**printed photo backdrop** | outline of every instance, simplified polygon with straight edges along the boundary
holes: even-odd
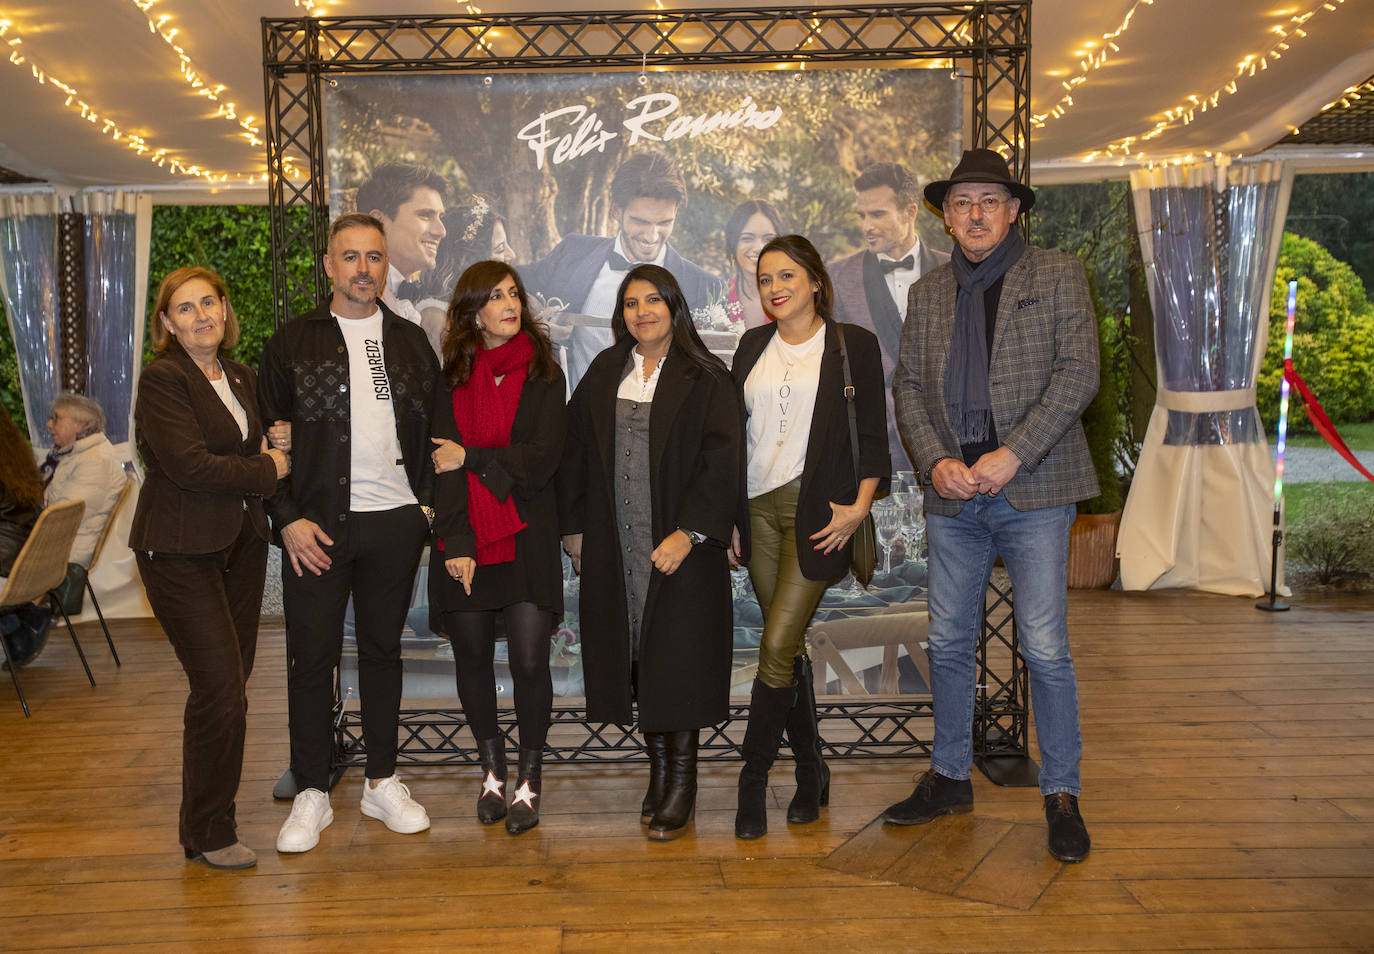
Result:
[[[330,80],[325,101],[331,213],[353,211],[356,191],[383,162],[408,162],[434,169],[447,183],[445,234],[436,270],[409,276],[396,294],[422,308],[445,308],[452,279],[472,262],[495,255],[511,259],[534,294],[574,387],[589,355],[609,341],[608,316],[583,313],[590,270],[596,272],[605,253],[582,269],[566,267],[569,250],[597,247],[588,237],[614,238],[619,228],[609,191],[615,171],[629,156],[657,152],[679,169],[689,192],[667,239],[672,255],[694,266],[695,288],[679,273],[704,341],[728,362],[745,324],[736,288],[744,276],[725,238],[725,225],[741,202],[760,198],[778,210],[784,231],[805,234],[831,263],[863,250],[852,179],[870,163],[902,162],[924,181],[945,175],[961,154],[962,103],[959,82],[946,70],[705,70],[549,73],[444,76],[352,76]],[[874,507],[880,542],[879,572],[867,591],[848,577],[827,592],[810,633],[811,650],[831,692],[923,692],[925,613],[924,528],[910,462],[894,453],[893,493]],[[449,696],[453,692],[447,644],[429,631],[422,570],[407,637],[407,694]],[[735,694],[748,695],[762,619],[746,574],[735,573]],[[565,560],[566,617],[554,646],[555,688],[562,695],[581,695],[576,580]],[[939,218],[924,211],[917,218],[918,238],[930,248],[950,249]],[[497,218],[505,228],[493,238],[490,223]]]

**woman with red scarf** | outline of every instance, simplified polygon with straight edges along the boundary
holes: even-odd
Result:
[[[442,369],[451,391],[443,391],[433,417],[436,481],[434,529],[438,538],[430,571],[431,622],[453,645],[458,695],[477,744],[484,775],[476,812],[483,825],[505,818],[507,832],[517,835],[539,824],[542,752],[550,723],[552,688],[549,660],[551,638],[562,613],[562,575],[554,476],[561,456],[566,427],[565,384],[544,327],[530,319],[526,292],[516,272],[506,263],[483,260],[466,269],[459,278],[449,306],[442,347]],[[493,665],[497,617],[503,618],[514,691],[519,737],[518,775],[508,811],[506,754],[496,718],[497,698]]]

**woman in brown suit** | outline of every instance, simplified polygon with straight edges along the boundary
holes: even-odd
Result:
[[[183,787],[179,832],[186,856],[215,868],[247,868],[257,863],[255,853],[237,839],[234,802],[241,770],[246,720],[246,683],[254,661],[269,534],[261,501],[289,471],[289,459],[282,450],[268,448],[258,411],[254,372],[219,353],[237,343],[238,329],[222,278],[209,269],[190,267],[170,272],[160,284],[150,322],[155,357],[139,378],[135,412],[137,444],[147,472],[129,538],[150,603],[186,672],[190,687],[184,718]]]

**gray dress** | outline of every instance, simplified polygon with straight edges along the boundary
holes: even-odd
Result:
[[[639,659],[641,623],[652,571],[651,554],[654,548],[650,491],[650,453],[649,430],[652,403],[616,398],[615,469],[617,527],[622,546],[629,631],[632,644],[632,658]]]

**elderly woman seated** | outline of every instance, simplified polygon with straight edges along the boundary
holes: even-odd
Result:
[[[87,570],[101,532],[126,482],[124,470],[104,432],[105,416],[100,404],[84,396],[64,392],[55,399],[47,425],[54,446],[40,468],[44,488],[43,507],[82,499],[85,503],[84,515],[70,555],[68,577],[58,591],[63,607],[72,615],[81,612]],[[0,624],[8,639],[11,658],[21,666],[29,664],[44,648],[53,613],[45,601],[42,605],[26,607],[17,614],[8,614]]]
[[[126,479],[123,468],[104,432],[105,414],[96,401],[80,395],[64,392],[55,399],[47,425],[54,446],[41,468],[46,484],[44,502],[47,506],[79,499],[85,501],[85,511],[69,561],[84,568],[89,565],[100,533],[124,486]]]

